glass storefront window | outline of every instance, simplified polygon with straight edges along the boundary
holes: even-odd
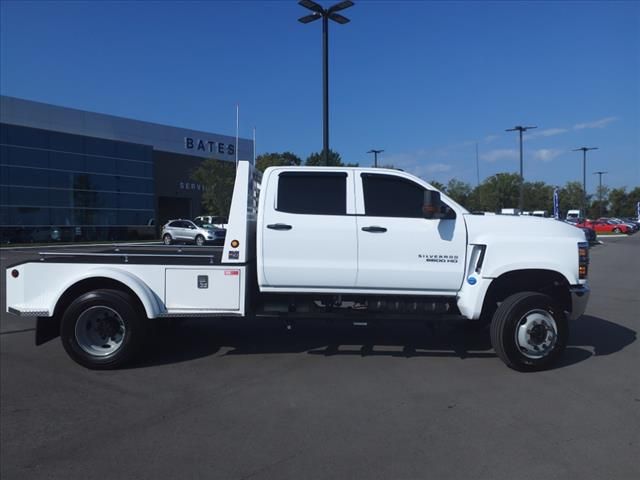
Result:
[[[14,242],[55,241],[49,234],[52,229],[59,229],[57,239],[66,241],[112,239],[124,239],[128,236],[139,238],[154,238],[156,234],[153,225],[155,213],[153,150],[148,146],[3,124],[0,128],[0,220],[2,238]]]
[[[9,225],[50,225],[50,215],[49,208],[37,207],[9,207]]]
[[[50,149],[53,150],[63,152],[70,152],[84,154],[84,137],[82,136],[58,132],[48,132],[50,136]]]
[[[87,168],[85,156],[71,153],[50,152],[50,168],[54,169],[81,172],[86,172]]]
[[[91,155],[111,157],[116,157],[116,147],[114,142],[109,140],[102,139],[90,137],[85,137],[85,153]]]
[[[121,175],[143,177],[151,177],[151,165],[147,163],[143,162],[134,161],[119,159],[117,162],[117,173]]]
[[[48,187],[48,181],[47,174],[40,169],[19,167],[8,167],[8,185],[25,186],[29,186]]]
[[[95,173],[100,173],[114,175],[118,173],[117,164],[120,160],[110,157],[99,157],[87,156],[86,163],[87,161],[87,171]]]

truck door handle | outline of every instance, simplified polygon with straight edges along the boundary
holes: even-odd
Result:
[[[367,227],[362,227],[362,231],[374,233],[383,233],[387,231],[387,228],[376,226],[371,226]]]
[[[292,228],[292,226],[290,225],[279,223],[275,224],[271,224],[267,225],[267,228],[275,230],[291,230]]]

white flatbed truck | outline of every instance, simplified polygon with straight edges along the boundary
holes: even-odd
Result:
[[[490,325],[492,343],[497,354],[508,366],[520,370],[541,370],[552,364],[566,347],[569,320],[583,315],[590,292],[587,277],[589,250],[582,232],[571,225],[533,217],[474,215],[424,181],[405,172],[388,169],[328,167],[269,167],[261,177],[246,160],[238,163],[225,247],[120,247],[98,252],[41,252],[39,259],[6,268],[7,312],[17,315],[37,317],[36,344],[58,333],[68,354],[79,364],[96,369],[116,368],[126,364],[139,352],[151,322],[173,317],[280,317],[286,320],[325,317],[346,319],[363,324],[378,317],[461,318]]]

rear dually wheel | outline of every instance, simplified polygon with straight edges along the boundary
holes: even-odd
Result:
[[[63,314],[61,325],[61,338],[64,348],[72,359],[81,365],[91,369],[111,369],[118,368],[130,362],[142,345],[145,331],[143,318],[134,306],[134,299],[128,294],[120,290],[101,289],[86,293],[72,302]]]

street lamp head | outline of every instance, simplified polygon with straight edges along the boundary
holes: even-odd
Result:
[[[346,9],[354,5],[354,2],[347,0],[336,4],[327,9],[325,9],[317,3],[311,0],[301,0],[297,3],[315,13],[301,18],[298,21],[304,24],[309,23],[320,18],[325,17],[334,21],[340,24],[345,24],[350,22],[349,19],[335,12],[337,12]]]
[[[504,130],[509,132],[512,131],[519,131],[523,132],[528,130],[537,128],[537,126],[522,126],[518,125],[510,129],[509,129]]]
[[[315,13],[302,17],[298,19],[299,22],[305,24],[312,22],[318,19],[322,18],[322,15],[318,13]]]
[[[354,2],[350,0],[346,0],[341,2],[334,5],[328,9],[328,13],[331,14],[348,8],[354,5]]]
[[[297,3],[303,7],[304,7],[321,15],[325,13],[325,10],[320,5],[315,2],[311,0],[301,0]]]
[[[580,151],[587,152],[585,151],[595,150],[599,149],[599,147],[580,147],[576,149],[571,150],[574,151]]]
[[[350,22],[351,21],[347,18],[339,14],[334,13],[330,13],[328,17],[330,19],[340,24],[345,24]]]

